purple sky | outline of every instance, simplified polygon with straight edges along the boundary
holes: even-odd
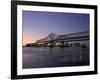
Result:
[[[23,11],[22,16],[23,32],[23,44],[34,42],[38,39],[40,39],[46,36],[50,33],[61,34],[67,34],[76,32],[87,31],[89,30],[89,14],[69,13],[64,13],[48,12],[44,12],[28,11]]]

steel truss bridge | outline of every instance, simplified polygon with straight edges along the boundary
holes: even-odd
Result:
[[[75,45],[79,45],[82,41],[89,41],[89,33],[87,30],[86,32],[82,32],[76,33],[65,35],[57,35],[53,33],[51,33],[46,37],[42,39],[36,41],[36,44],[40,46],[68,46],[70,42],[71,45],[77,44]]]

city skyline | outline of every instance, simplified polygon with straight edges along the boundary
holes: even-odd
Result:
[[[85,14],[73,13],[65,13],[49,12],[44,12],[28,11],[23,11],[22,15],[22,19],[23,33],[23,45],[30,43],[34,43],[35,41],[44,37],[50,33],[54,33],[59,35],[60,34],[66,34],[78,32],[89,31],[89,14]]]

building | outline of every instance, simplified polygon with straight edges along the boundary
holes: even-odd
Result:
[[[62,47],[75,46],[80,46],[89,47],[89,31],[84,31],[86,32],[80,32],[68,34],[60,35],[54,34],[56,33],[51,33],[47,36],[41,39],[36,41],[36,44],[40,46],[48,47],[52,46],[53,47],[58,47],[58,46]]]

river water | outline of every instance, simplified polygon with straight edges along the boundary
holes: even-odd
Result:
[[[22,57],[23,63],[23,68],[39,68],[54,67],[63,67],[67,66],[65,67],[70,66],[84,66],[89,65],[89,49],[86,48],[84,49],[76,47],[62,48],[39,48],[27,47],[23,47],[23,56],[22,54],[23,59]]]

